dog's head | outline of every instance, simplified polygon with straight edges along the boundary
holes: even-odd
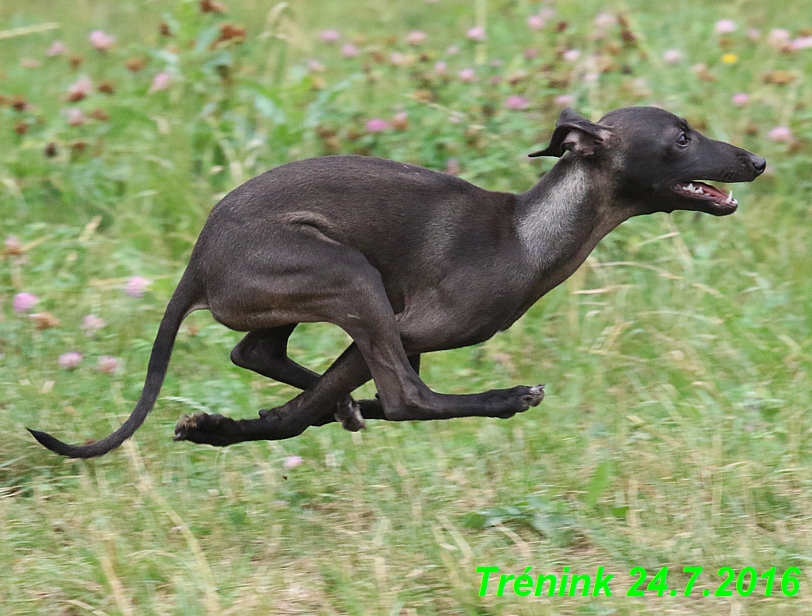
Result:
[[[574,156],[591,160],[606,169],[623,199],[632,201],[641,213],[681,210],[701,211],[719,216],[731,214],[738,208],[735,198],[703,181],[732,183],[752,181],[766,169],[766,159],[727,143],[710,139],[690,127],[686,121],[664,110],[653,107],[633,107],[615,110],[607,114],[597,123],[590,122],[570,109],[562,111],[549,146],[529,156],[560,156],[568,151]]]

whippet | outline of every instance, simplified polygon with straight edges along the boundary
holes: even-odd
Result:
[[[142,424],[157,399],[181,322],[190,312],[205,308],[224,326],[248,333],[230,354],[234,364],[304,390],[287,403],[248,421],[201,413],[179,419],[174,439],[223,446],[248,440],[283,439],[299,435],[310,426],[337,420],[353,431],[364,426],[364,419],[421,420],[477,416],[507,418],[542,402],[543,386],[521,386],[466,395],[439,394],[429,389],[418,376],[420,354],[477,344],[508,328],[540,298],[571,275],[606,234],[631,216],[688,209],[724,217],[738,209],[735,198],[701,181],[750,182],[765,170],[766,160],[735,146],[705,137],[680,118],[657,107],[615,109],[595,124],[568,109],[562,112],[547,148],[529,155],[561,158],[529,191],[519,194],[487,191],[455,176],[404,163],[363,156],[329,156],[288,163],[254,178],[226,195],[212,210],[160,324],[150,358],[143,393],[129,418],[110,437],[85,445],[68,445],[43,432],[31,431],[40,444],[62,455],[84,458],[102,455],[123,443]],[[287,358],[287,342],[296,325],[305,322],[328,322],[343,328],[354,341],[321,376]],[[350,394],[372,377],[379,398],[354,402]]]

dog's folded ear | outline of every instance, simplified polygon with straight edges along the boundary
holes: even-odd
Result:
[[[549,145],[546,149],[535,152],[528,155],[530,157],[548,156],[561,157],[565,151],[570,151],[579,156],[593,156],[600,152],[605,145],[605,141],[612,134],[609,127],[591,122],[578,114],[570,108],[566,108],[561,113]]]

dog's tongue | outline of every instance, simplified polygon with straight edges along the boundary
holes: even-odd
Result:
[[[738,202],[732,197],[732,193],[729,195],[715,187],[706,183],[697,181],[684,183],[679,185],[681,189],[684,193],[691,194],[696,197],[709,199],[719,204],[735,205]]]
[[[694,186],[701,186],[702,190],[707,194],[715,198],[723,200],[727,199],[728,195],[715,187],[711,185],[706,184],[702,182],[693,182]]]

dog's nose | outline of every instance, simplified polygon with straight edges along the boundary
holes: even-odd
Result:
[[[751,155],[751,162],[753,166],[757,172],[759,174],[763,173],[766,168],[766,160],[762,157],[754,155]]]

